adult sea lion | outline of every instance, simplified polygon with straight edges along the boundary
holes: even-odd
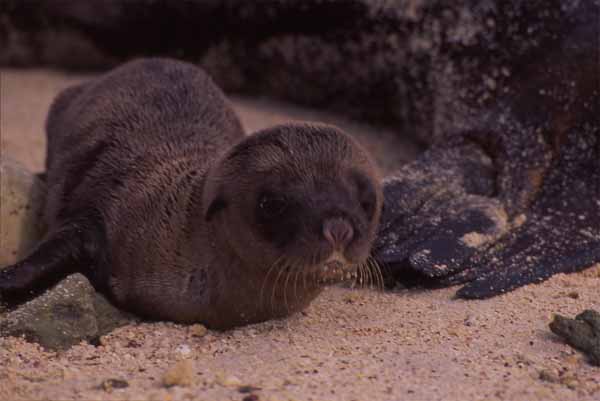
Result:
[[[545,46],[512,63],[512,74],[493,101],[473,104],[458,102],[466,114],[455,128],[439,134],[438,141],[415,162],[388,178],[384,187],[386,212],[374,252],[380,262],[389,264],[393,276],[399,277],[411,270],[419,273],[420,281],[438,285],[467,284],[458,291],[458,296],[466,298],[485,298],[515,289],[526,284],[540,282],[558,273],[568,273],[586,269],[600,260],[600,1],[573,2],[563,9],[565,19],[557,21],[558,31]]]
[[[383,196],[376,166],[364,149],[334,126],[303,123],[276,126],[245,137],[241,124],[220,90],[201,69],[190,64],[166,59],[141,59],[126,64],[98,78],[63,91],[53,103],[47,121],[47,236],[28,257],[0,272],[0,293],[2,300],[15,304],[42,290],[72,272],[79,271],[120,306],[147,317],[182,322],[201,322],[212,328],[221,329],[287,315],[306,307],[318,294],[325,283],[336,282],[364,272],[381,213]]]

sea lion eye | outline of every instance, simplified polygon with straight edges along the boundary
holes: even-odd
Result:
[[[284,197],[273,195],[266,194],[261,196],[258,204],[259,212],[263,217],[270,218],[279,216],[285,212],[288,206],[288,202]]]
[[[376,207],[376,197],[374,189],[368,178],[358,172],[353,175],[357,185],[358,198],[361,207],[369,219],[373,217]]]
[[[374,205],[374,201],[370,199],[366,200],[364,200],[361,202],[361,206],[367,216],[371,217],[373,215],[375,207]]]

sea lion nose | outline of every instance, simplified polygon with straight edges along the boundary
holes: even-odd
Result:
[[[323,235],[332,245],[335,249],[343,249],[350,243],[354,236],[354,230],[351,224],[346,219],[340,218],[332,218],[325,221],[323,225]]]

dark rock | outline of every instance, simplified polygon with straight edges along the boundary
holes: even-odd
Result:
[[[1,317],[0,324],[0,336],[23,336],[29,341],[36,342],[51,350],[64,350],[83,341],[92,341],[118,327],[130,322],[126,315],[122,313],[97,294],[86,278],[78,273],[70,276],[42,295],[25,304]]]
[[[550,324],[550,330],[562,338],[570,345],[585,353],[589,356],[591,363],[600,367],[600,313],[593,310],[585,310],[573,319],[568,318],[560,315],[555,315],[554,319]]]
[[[98,388],[110,393],[111,392],[115,389],[121,389],[129,387],[129,383],[125,380],[119,379],[107,379],[102,382],[98,387]]]
[[[403,132],[428,142],[452,125],[455,129],[467,117],[468,105],[493,102],[497,95],[510,91],[512,77],[529,64],[532,58],[576,22],[570,17],[582,2],[553,0],[459,0],[455,1],[311,0],[248,1],[242,0],[193,0],[184,2],[132,1],[83,2],[8,0],[5,5],[7,11],[0,24],[0,65],[48,65],[72,68],[105,68],[135,57],[146,56],[169,56],[188,60],[204,66],[222,87],[230,90],[260,92],[315,106],[333,108],[352,115],[392,122]]]
[[[108,333],[119,327],[125,326],[133,321],[137,320],[137,317],[127,312],[120,310],[110,303],[104,296],[97,292],[94,292],[93,304],[98,328],[98,333],[95,338],[99,337]]]

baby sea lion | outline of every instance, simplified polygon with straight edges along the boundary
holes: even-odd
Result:
[[[365,150],[333,125],[299,123],[276,126],[245,137],[242,126],[221,91],[201,69],[190,64],[166,59],[141,59],[126,64],[94,80],[63,91],[52,104],[47,122],[47,236],[27,258],[0,272],[0,296],[5,302],[17,303],[75,271],[83,272],[98,289],[122,307],[146,317],[181,322],[201,322],[212,328],[222,329],[288,315],[307,306],[319,293],[325,283],[337,282],[364,272],[380,216],[383,197],[377,167]]]

